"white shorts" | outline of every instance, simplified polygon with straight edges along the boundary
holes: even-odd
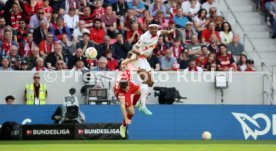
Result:
[[[143,69],[147,71],[145,72],[150,72],[151,71],[151,67],[149,63],[146,58],[138,58],[137,60],[131,63],[136,69],[136,70]]]

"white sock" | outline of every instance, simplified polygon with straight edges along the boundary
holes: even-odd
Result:
[[[148,93],[148,85],[146,84],[141,84],[140,88],[141,92],[141,98],[140,96],[141,102],[141,107],[146,107],[146,101]]]

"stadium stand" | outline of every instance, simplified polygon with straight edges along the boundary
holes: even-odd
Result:
[[[173,70],[178,70],[197,71],[198,66],[205,71],[237,71],[241,72],[256,71],[256,70],[273,72],[273,65],[276,65],[275,40],[269,38],[269,32],[273,31],[263,23],[264,18],[260,14],[253,9],[255,1],[247,0],[240,1],[236,0],[165,0],[143,1],[135,0],[131,1],[118,0],[111,4],[109,1],[93,0],[80,1],[74,0],[57,1],[49,0],[7,0],[6,3],[1,3],[0,12],[0,51],[1,63],[0,71],[11,70],[31,70],[35,71],[58,70],[70,70],[74,69],[78,62],[83,61],[83,69],[87,69],[91,71],[98,71],[99,58],[106,57],[108,61],[107,70],[113,71],[119,68],[120,61],[125,59],[132,46],[147,29],[149,23],[152,21],[159,22],[159,29],[176,29],[175,33],[161,37],[155,50],[154,54],[158,61],[155,60],[155,64],[160,64],[162,71],[164,64],[165,52],[168,48],[172,50],[172,56],[178,60],[170,65]],[[89,47],[95,47],[98,53],[97,58],[92,60],[85,56],[85,50]],[[189,60],[196,60],[196,66],[188,66]],[[260,8],[266,6],[262,0]],[[117,63],[111,63],[115,58]],[[39,46],[39,55],[36,51]],[[62,51],[58,50],[61,45]],[[40,62],[44,60],[44,65]]]
[[[58,60],[64,60],[64,70],[69,70],[73,68],[75,64],[69,64],[72,60],[77,48],[81,48],[83,57],[86,48],[93,46],[97,49],[98,53],[97,59],[101,58],[105,55],[105,51],[110,50],[112,51],[113,58],[124,59],[117,56],[127,57],[125,54],[118,54],[118,46],[116,36],[118,32],[122,33],[123,37],[125,43],[135,44],[142,33],[146,31],[149,22],[153,20],[160,23],[160,29],[165,29],[176,28],[175,33],[162,37],[166,47],[173,50],[173,54],[178,60],[182,59],[180,54],[186,47],[188,50],[188,57],[197,60],[197,65],[203,68],[207,71],[206,65],[207,61],[199,61],[202,60],[207,60],[207,55],[202,55],[201,49],[201,45],[212,45],[213,40],[209,38],[214,34],[217,43],[223,43],[228,44],[232,42],[233,36],[231,29],[231,25],[226,22],[225,18],[221,15],[220,0],[199,0],[177,1],[173,0],[167,1],[156,0],[151,3],[137,0],[125,2],[121,0],[113,4],[113,7],[109,7],[108,1],[82,1],[66,0],[64,5],[55,1],[43,0],[31,1],[18,1],[8,0],[1,9],[1,14],[5,16],[0,18],[1,26],[0,44],[1,58],[10,58],[9,66],[14,70],[21,70],[21,63],[26,59],[30,68],[34,63],[29,61],[32,55],[32,51],[37,45],[40,49],[40,56],[44,59],[45,69],[50,67],[50,70],[55,70],[55,65],[56,61],[52,62],[52,66],[47,65],[48,61],[53,55],[49,55],[54,52],[56,43],[62,44],[62,51]],[[216,63],[218,70],[233,70],[238,72],[239,68],[235,66],[220,67],[225,62],[229,61],[230,56],[235,55],[233,64],[237,63],[243,51],[236,53],[228,50],[226,60],[221,60],[215,59],[213,63]],[[86,57],[84,61],[85,66],[91,70],[97,67],[98,60],[94,60],[97,63],[92,63]],[[164,49],[160,50],[158,46],[154,54],[160,59],[165,54]],[[12,54],[10,50],[12,46],[19,46],[17,53]],[[192,42],[192,37],[200,39],[198,43],[190,46]],[[210,50],[219,56],[218,47]],[[88,32],[90,36],[89,41],[81,38],[86,36]],[[105,40],[104,35],[111,37],[111,39]],[[1,70],[6,70],[5,64]],[[255,26],[247,29],[254,30]],[[151,17],[147,15],[149,9]],[[197,34],[197,37],[193,37],[192,34]],[[235,5],[235,1],[230,3]],[[262,41],[256,40],[260,44]],[[47,21],[47,27],[44,25]],[[219,45],[213,45],[215,48]],[[126,50],[130,51],[131,47]],[[233,31],[238,34],[238,31]]]

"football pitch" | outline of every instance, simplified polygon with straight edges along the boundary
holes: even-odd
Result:
[[[90,140],[58,141],[51,141],[0,141],[0,151],[276,151],[276,141],[120,141],[102,141]]]

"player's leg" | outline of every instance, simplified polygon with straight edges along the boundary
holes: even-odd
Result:
[[[139,109],[139,111],[143,112],[147,115],[152,115],[152,113],[147,109],[146,105],[146,101],[148,94],[148,86],[147,82],[149,77],[148,76],[148,72],[147,74],[146,70],[142,69],[137,71],[143,83],[142,83],[140,87],[141,95],[140,99],[141,101],[141,105]]]
[[[152,72],[150,71],[148,72],[147,73],[148,78],[146,83],[147,83],[150,88],[152,88],[154,84],[154,82],[152,76]]]
[[[125,138],[127,126],[128,123],[123,119],[122,125],[120,127],[120,133],[121,137]],[[127,113],[127,117],[130,121],[134,115],[134,108],[132,105],[126,108]]]

